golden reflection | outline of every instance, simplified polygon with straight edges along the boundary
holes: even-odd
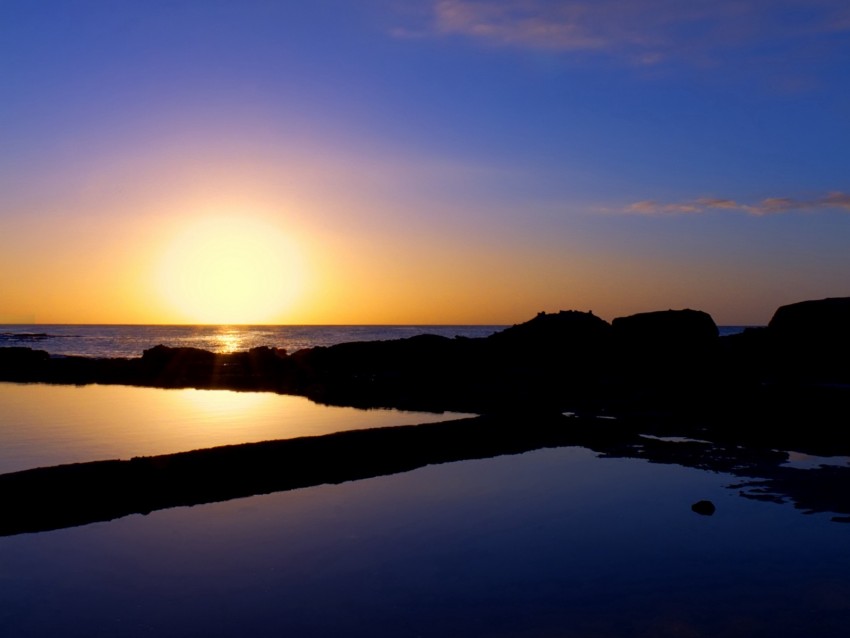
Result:
[[[216,341],[215,351],[223,353],[231,353],[247,349],[243,346],[244,342],[244,336],[242,332],[228,328],[222,328],[215,337]]]
[[[164,454],[210,447],[268,440],[319,435],[354,429],[434,422],[466,416],[453,413],[433,414],[387,410],[362,410],[318,405],[303,397],[268,393],[186,389],[167,390],[121,386],[59,386],[0,383],[0,474],[41,466],[115,458]]]
[[[263,408],[275,395],[270,393],[254,392],[239,392],[227,390],[208,390],[187,389],[180,391],[182,399],[193,409],[204,415],[215,416],[219,418],[227,418],[233,416],[237,416],[241,418],[249,418],[254,414],[261,412]]]

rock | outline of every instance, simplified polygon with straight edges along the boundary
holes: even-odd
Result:
[[[210,365],[215,358],[215,354],[206,350],[190,347],[169,347],[162,345],[158,345],[149,349],[143,350],[142,360],[146,363],[165,365],[175,363],[185,366],[190,365]]]
[[[0,352],[0,376],[3,380],[22,381],[39,378],[39,374],[50,364],[50,356],[46,351],[33,349],[25,347],[1,347]]]
[[[714,514],[716,510],[715,505],[711,501],[707,500],[700,500],[691,506],[692,511],[698,514],[705,516],[710,516]]]
[[[776,312],[768,325],[767,331],[770,339],[770,362],[775,378],[782,381],[817,383],[849,383],[850,377],[850,297],[806,301],[780,307]]]
[[[510,402],[517,408],[556,409],[553,404],[587,402],[596,405],[598,389],[602,387],[608,369],[611,340],[611,325],[591,312],[562,311],[550,314],[542,312],[532,319],[492,335],[485,340],[484,357],[487,367],[480,377],[500,406]]]
[[[779,307],[768,325],[771,333],[783,339],[826,340],[836,340],[846,342],[850,339],[850,297],[805,301]]]
[[[651,349],[667,349],[685,347],[702,347],[711,346],[718,337],[718,328],[710,315],[702,311],[686,309],[642,313],[614,319],[612,325],[615,336],[622,345]]]
[[[542,312],[527,322],[513,326],[492,335],[485,340],[487,349],[496,365],[504,364],[510,367],[522,366],[526,369],[556,375],[567,373],[571,376],[580,376],[584,374],[594,374],[608,354],[610,344],[611,326],[605,321],[589,312],[571,311],[562,311],[552,314]]]
[[[561,311],[553,314],[542,312],[529,321],[513,326],[488,337],[488,341],[503,346],[518,345],[524,348],[542,347],[559,349],[566,346],[572,348],[585,346],[589,343],[596,344],[610,337],[611,325],[591,312],[569,311]]]
[[[686,388],[695,388],[716,377],[716,357],[719,341],[717,327],[710,315],[701,311],[687,309],[650,312],[613,319],[612,326],[614,340],[612,364],[618,372],[620,381],[627,388],[646,388],[677,393]]]

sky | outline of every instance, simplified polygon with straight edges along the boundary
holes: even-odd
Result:
[[[721,325],[765,325],[779,305],[850,293],[850,3],[839,0],[0,0],[0,323],[40,323],[513,324],[545,311],[588,310],[606,319],[670,307],[704,309]]]

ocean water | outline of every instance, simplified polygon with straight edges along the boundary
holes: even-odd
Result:
[[[0,325],[0,347],[24,346],[44,350],[54,355],[76,355],[94,357],[139,357],[144,350],[160,344],[173,347],[193,347],[215,352],[229,352],[242,351],[259,346],[283,348],[291,353],[300,349],[317,346],[328,346],[344,342],[398,339],[424,334],[435,334],[451,338],[458,336],[475,338],[488,336],[507,327],[496,325],[480,325],[328,326],[211,326],[113,325],[22,325]],[[734,334],[744,330],[745,326],[720,326],[720,335]]]
[[[456,336],[485,337],[501,329],[505,326],[468,325],[460,326],[434,325],[378,326],[367,325],[353,326],[292,326],[128,325],[55,325],[40,324],[36,325],[0,325],[0,347],[22,346],[45,350],[54,355],[76,355],[94,357],[139,357],[145,349],[161,344],[172,347],[193,347],[215,352],[237,352],[260,346],[283,348],[291,353],[300,349],[317,346],[328,346],[344,342],[398,339],[428,333],[452,338]]]

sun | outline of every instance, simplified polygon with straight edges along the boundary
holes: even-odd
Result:
[[[157,269],[157,287],[166,303],[183,321],[206,324],[251,324],[276,323],[295,300],[303,287],[304,279],[299,251],[293,241],[275,225],[264,220],[238,216],[216,216],[197,219],[187,224],[174,235],[164,250]]]

